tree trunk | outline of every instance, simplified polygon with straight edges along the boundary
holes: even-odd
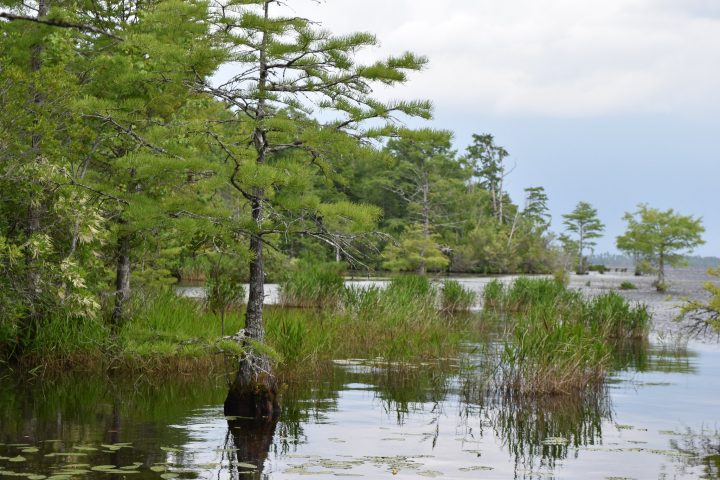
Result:
[[[579,256],[577,274],[584,274],[583,263],[583,249],[584,251],[583,245],[584,241],[583,234],[582,230],[580,231],[579,244]]]
[[[111,318],[111,325],[114,330],[121,326],[125,319],[126,304],[131,294],[130,279],[131,268],[130,253],[130,235],[125,233],[118,235],[116,270],[115,300],[113,312]]]
[[[662,292],[666,290],[665,279],[664,265],[665,261],[664,257],[664,253],[662,250],[659,255],[658,271],[658,275],[656,289],[658,292]]]
[[[265,417],[274,417],[280,412],[277,396],[277,383],[272,371],[272,365],[267,356],[254,348],[253,343],[263,343],[265,337],[263,318],[264,292],[263,233],[265,191],[258,187],[253,189],[251,203],[253,220],[257,230],[250,239],[250,248],[253,258],[250,263],[249,296],[246,313],[245,334],[243,341],[244,353],[240,360],[237,373],[230,387],[224,405],[225,415],[248,417],[259,419]],[[256,163],[260,165],[265,163],[268,147],[264,122],[266,111],[266,91],[268,79],[267,52],[268,34],[264,32],[260,48],[259,57],[258,101],[255,131],[253,133],[253,144],[257,153]],[[264,0],[264,18],[269,19],[269,6],[272,0]]]
[[[253,258],[250,264],[249,293],[245,322],[245,336],[243,343],[245,353],[241,359],[237,373],[226,397],[224,408],[226,415],[258,418],[276,416],[279,410],[277,398],[277,384],[272,371],[272,366],[267,356],[256,351],[251,343],[256,342],[263,343],[265,336],[263,318],[264,294],[264,278],[263,245],[262,239],[257,236],[252,236],[250,245]],[[259,226],[262,222],[263,210],[261,202],[256,200],[253,204],[253,218]],[[260,189],[255,192],[256,198],[263,194]]]
[[[421,275],[426,275],[427,271],[427,264],[425,260],[426,252],[426,248],[429,244],[430,240],[430,216],[429,193],[429,183],[426,175],[422,186],[423,200],[422,208],[423,224],[423,240],[419,254],[421,259],[418,269],[418,273]]]
[[[27,315],[20,327],[20,350],[23,350],[24,346],[32,342],[37,332],[42,315],[41,300],[42,293],[40,264],[28,248],[25,254],[27,301]],[[43,204],[41,200],[30,199],[27,214],[27,221],[25,232],[28,240],[41,231],[42,227]],[[43,49],[42,44],[38,43],[31,48],[31,72],[38,72],[42,67],[41,53]],[[43,159],[40,150],[42,137],[39,132],[33,131],[30,140],[31,150],[35,155],[36,163],[42,163]],[[37,14],[38,19],[47,16],[49,9],[49,0],[39,0]],[[44,101],[44,96],[39,86],[34,85],[33,103],[39,107]]]

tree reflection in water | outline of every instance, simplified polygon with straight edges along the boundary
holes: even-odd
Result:
[[[268,477],[263,468],[272,444],[278,421],[277,417],[266,417],[262,418],[234,418],[228,419],[228,432],[225,442],[225,450],[229,464],[230,480],[247,479],[261,480]]]

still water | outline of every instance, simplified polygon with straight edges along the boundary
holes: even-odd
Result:
[[[325,372],[288,385],[283,395],[284,412],[277,423],[247,425],[242,419],[225,419],[222,410],[227,380],[221,374],[191,378],[169,378],[158,381],[76,377],[29,381],[6,375],[0,382],[0,477],[57,480],[113,478],[146,479],[198,478],[213,479],[366,477],[370,478],[665,479],[720,478],[720,351],[715,344],[692,343],[685,349],[666,348],[657,342],[634,349],[618,361],[618,368],[605,389],[582,397],[559,397],[519,401],[490,395],[482,380],[483,357],[469,353],[465,358],[424,365],[401,372],[361,360],[338,361]]]

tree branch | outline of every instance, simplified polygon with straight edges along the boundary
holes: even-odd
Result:
[[[121,37],[91,25],[76,23],[55,19],[40,18],[20,15],[4,12],[0,12],[0,17],[12,21],[26,21],[57,27],[75,29],[80,31],[94,33],[104,35],[119,41],[125,40]]]

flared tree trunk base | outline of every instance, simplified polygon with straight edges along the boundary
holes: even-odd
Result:
[[[240,362],[237,374],[229,389],[224,405],[224,412],[226,416],[259,419],[278,416],[280,412],[278,397],[277,381],[272,373],[270,363],[266,358],[244,357]]]

